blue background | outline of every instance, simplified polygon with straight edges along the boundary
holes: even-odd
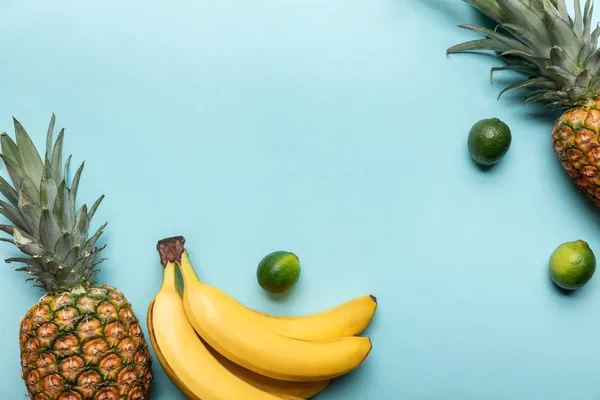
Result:
[[[375,346],[370,356],[358,370],[332,383],[318,399],[497,400],[600,400],[600,277],[569,297],[556,290],[547,277],[547,260],[557,244],[582,238],[600,253],[599,213],[566,177],[550,146],[552,116],[537,106],[522,107],[520,93],[495,100],[500,89],[516,77],[499,73],[496,86],[490,85],[488,72],[500,63],[491,56],[445,56],[446,47],[479,36],[456,28],[457,23],[480,23],[479,14],[459,0],[322,0],[20,1],[2,1],[0,5],[0,129],[14,135],[11,116],[19,119],[41,147],[51,112],[57,114],[57,128],[66,127],[65,147],[77,163],[87,160],[79,200],[91,203],[103,192],[107,197],[96,215],[94,227],[108,219],[106,261],[99,280],[122,289],[144,323],[147,306],[160,286],[161,272],[154,244],[162,237],[183,234],[200,276],[250,306],[276,315],[316,312],[369,292],[377,296],[381,305],[368,332]],[[26,390],[19,373],[18,320],[41,295],[7,265],[0,272],[1,399],[21,399]],[[512,149],[497,167],[483,172],[472,163],[466,149],[466,135],[474,121],[491,117],[501,117],[513,129]],[[303,273],[293,292],[273,300],[257,286],[255,266],[266,253],[286,249],[299,254]],[[156,361],[152,400],[183,400]],[[2,259],[17,254],[8,244],[0,246]]]

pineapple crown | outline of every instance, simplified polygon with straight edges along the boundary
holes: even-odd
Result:
[[[25,264],[16,271],[24,271],[33,276],[34,286],[39,287],[49,294],[56,294],[77,288],[90,286],[94,277],[98,272],[97,265],[104,260],[96,258],[105,246],[99,248],[94,246],[105,228],[106,222],[88,240],[88,231],[91,220],[104,197],[103,195],[88,209],[86,205],[76,208],[76,198],[84,163],[77,170],[69,186],[67,182],[71,155],[67,158],[63,167],[62,156],[64,129],[60,131],[53,144],[53,136],[55,117],[53,113],[46,138],[46,150],[43,160],[23,126],[15,118],[14,123],[16,143],[5,132],[0,136],[1,156],[13,185],[0,176],[0,191],[7,201],[0,200],[0,213],[10,221],[13,225],[0,225],[0,229],[13,237],[0,239],[15,244],[27,257],[16,257],[7,259],[6,263],[19,262]]]
[[[503,89],[498,97],[510,90],[533,89],[523,100],[524,103],[540,102],[559,109],[572,107],[598,95],[600,88],[600,50],[596,47],[600,33],[600,27],[592,28],[593,4],[592,0],[586,0],[582,14],[581,0],[574,0],[575,15],[573,19],[569,14],[564,0],[464,0],[498,23],[497,29],[493,30],[473,25],[459,25],[459,27],[483,34],[485,38],[470,41],[448,48],[448,54],[477,50],[490,50],[498,53],[500,57],[506,61],[506,65],[492,68],[490,77],[493,83],[493,73],[499,71],[514,71],[526,74],[528,78],[517,82]]]

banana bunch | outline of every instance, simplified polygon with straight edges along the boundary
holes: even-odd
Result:
[[[326,311],[310,315],[281,317],[265,314],[246,307],[224,292],[199,280],[184,247],[184,238],[180,236],[160,240],[157,246],[164,269],[162,286],[149,306],[147,320],[150,340],[159,361],[172,381],[190,400],[273,400],[280,399],[297,400],[310,398],[321,392],[331,380],[356,369],[365,359],[373,346],[369,338],[356,336],[368,326],[377,308],[377,302],[374,296],[361,296]],[[178,278],[177,270],[181,272],[183,289]]]

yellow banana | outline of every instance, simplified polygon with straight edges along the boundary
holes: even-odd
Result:
[[[299,397],[305,399],[312,398],[325,389],[330,381],[328,380],[309,382],[296,382],[284,381],[271,378],[255,373],[236,364],[223,356],[211,347],[207,345],[208,349],[219,362],[232,373],[248,383],[267,392],[279,395]]]
[[[260,389],[270,393],[275,394],[283,398],[292,400],[300,398],[305,399],[312,398],[325,389],[330,381],[328,380],[309,382],[295,382],[279,380],[271,378],[255,373],[236,364],[223,356],[203,341],[203,343],[215,358],[234,375],[248,383]],[[183,287],[177,276],[176,278],[176,291],[182,298],[183,294]],[[158,355],[159,361],[163,363],[160,359],[161,355]],[[203,339],[198,336],[199,341]]]
[[[377,308],[377,299],[371,295],[366,295],[351,300],[328,310],[312,314],[300,316],[277,316],[263,313],[243,306],[256,322],[273,331],[292,338],[307,340],[325,340],[358,335],[368,326]]]
[[[174,383],[190,400],[229,400],[233,399],[256,400],[272,400],[289,399],[290,397],[268,393],[253,386],[237,377],[219,363],[197,336],[194,330],[186,318],[181,298],[177,292],[175,280],[176,265],[172,262],[166,262],[164,272],[162,287],[151,303],[148,312],[148,326],[150,339],[160,363]],[[302,400],[298,397],[292,397],[296,400]]]
[[[183,249],[183,238],[172,238],[174,247],[179,246],[183,251],[181,259],[177,261],[184,280],[183,304],[187,318],[198,334],[212,347],[225,357],[239,365],[256,373],[276,379],[292,381],[317,381],[330,379],[347,373],[358,367],[372,350],[370,338],[351,336],[322,341],[309,341],[287,337],[262,326],[236,301],[222,291],[203,283],[197,277],[186,253]]]
[[[232,298],[231,300],[236,302],[243,308],[261,325],[273,331],[292,338],[307,340],[326,340],[349,336],[354,336],[362,333],[370,323],[378,306],[376,297],[371,295],[365,295],[350,300],[328,310],[312,314],[297,316],[277,316],[260,312],[245,306]]]

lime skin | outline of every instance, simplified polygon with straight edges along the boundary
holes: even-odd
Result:
[[[487,119],[483,119],[475,123],[470,130],[467,142],[468,149],[471,156],[475,162],[483,166],[490,166],[499,162],[505,156],[509,149],[512,141],[512,136],[511,131],[507,124],[496,118],[491,118]]]
[[[594,253],[586,242],[582,240],[575,240],[577,241],[567,242],[560,245],[555,249],[550,258],[549,267],[550,276],[553,282],[562,289],[569,290],[574,290],[582,287],[590,281],[594,274],[596,269],[596,259]]]
[[[285,251],[275,251],[265,256],[259,263],[256,272],[259,285],[266,291],[273,294],[281,294],[286,292],[295,285],[299,278],[300,274],[300,265],[298,256],[291,252]]]

